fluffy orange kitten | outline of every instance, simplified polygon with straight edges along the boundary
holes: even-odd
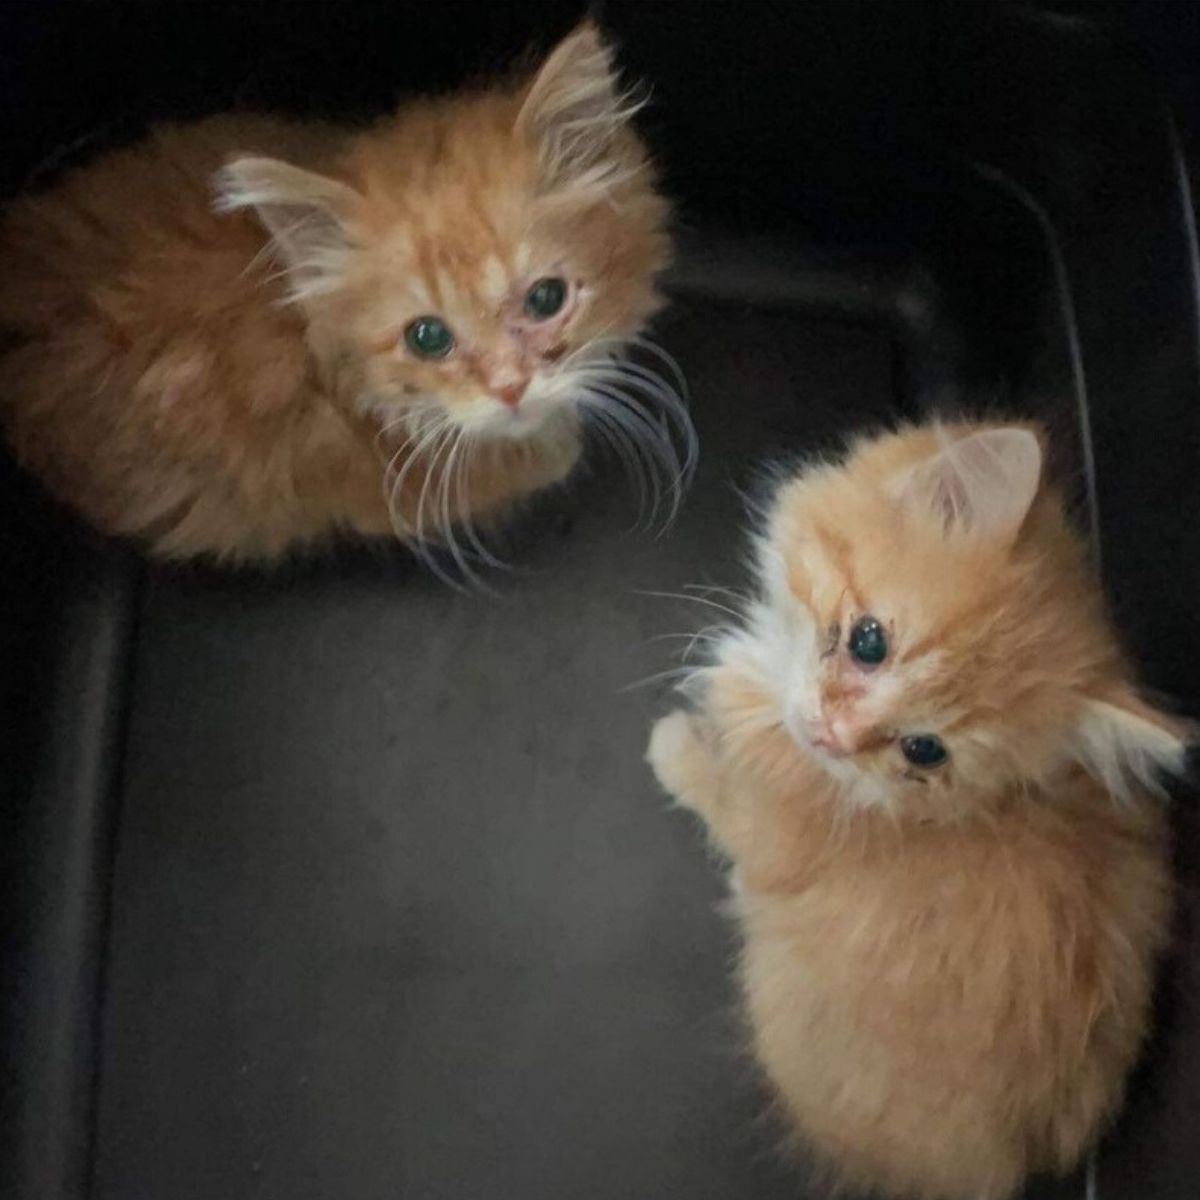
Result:
[[[20,459],[60,497],[106,531],[143,538],[157,555],[266,559],[339,530],[450,538],[452,527],[564,478],[579,456],[582,422],[591,415],[603,436],[670,459],[673,452],[658,415],[648,420],[640,401],[652,400],[690,432],[675,396],[652,372],[619,357],[659,304],[653,279],[668,259],[667,206],[656,190],[654,171],[629,121],[638,105],[618,86],[610,50],[586,23],[558,46],[530,81],[409,104],[361,131],[247,115],[160,128],[147,140],[70,174],[53,191],[12,203],[0,228],[0,333],[11,348],[0,363],[0,414]]]
[[[919,428],[857,444],[841,464],[814,466],[781,483],[755,553],[760,590],[739,626],[720,635],[711,665],[697,672],[698,709],[664,717],[653,730],[648,758],[663,787],[704,819],[716,845],[733,865],[734,904],[744,937],[740,979],[757,1055],[801,1143],[838,1183],[931,1200],[997,1200],[1011,1195],[1030,1171],[1066,1171],[1088,1150],[1120,1103],[1125,1077],[1146,1034],[1154,967],[1167,935],[1171,896],[1158,770],[1180,771],[1186,750],[1180,726],[1139,699],[1081,545],[1044,473],[1041,434],[1028,427],[964,425]]]

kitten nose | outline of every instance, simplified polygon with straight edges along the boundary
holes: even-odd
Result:
[[[816,726],[811,739],[814,745],[835,756],[842,756],[855,752],[858,743],[857,732],[850,722],[836,718],[822,718]]]
[[[847,753],[847,748],[838,735],[833,725],[828,722],[822,722],[816,729],[811,739],[813,745],[835,756],[841,756]]]
[[[515,410],[518,406],[528,386],[528,378],[496,388],[495,394],[502,404]]]

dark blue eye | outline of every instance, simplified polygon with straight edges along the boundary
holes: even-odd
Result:
[[[946,761],[948,754],[940,739],[932,735],[914,735],[905,737],[900,740],[900,747],[906,759],[914,765],[922,767],[935,767]]]
[[[535,320],[545,320],[555,315],[562,309],[567,297],[567,284],[562,278],[548,277],[539,280],[530,288],[526,296],[524,305],[526,313]]]
[[[847,643],[850,655],[862,665],[875,666],[883,662],[886,658],[888,650],[886,633],[881,623],[873,617],[867,616],[859,619],[851,629]]]
[[[408,347],[417,357],[429,359],[444,358],[454,346],[454,337],[450,329],[439,317],[430,315],[417,318],[405,328],[405,340]]]

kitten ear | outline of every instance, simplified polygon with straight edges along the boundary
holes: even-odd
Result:
[[[336,289],[350,242],[345,229],[361,197],[346,184],[273,158],[247,157],[230,162],[214,176],[215,209],[223,214],[251,207],[272,237],[272,243],[286,269],[291,301],[301,302]]]
[[[611,49],[594,24],[587,20],[554,49],[528,86],[515,126],[538,147],[549,188],[565,186],[600,188],[610,187],[631,167],[614,156],[614,140],[645,101],[620,87]]]
[[[1116,797],[1128,797],[1135,785],[1159,795],[1164,793],[1162,775],[1184,775],[1189,741],[1196,732],[1185,723],[1156,710],[1126,688],[1089,698],[1085,701],[1082,718],[1076,732],[1075,758]]]
[[[947,533],[960,532],[989,537],[1015,537],[1037,493],[1042,469],[1042,452],[1037,436],[1029,430],[1015,426],[978,431],[948,443],[938,454],[901,476],[896,485],[901,504],[924,515],[934,515]]]

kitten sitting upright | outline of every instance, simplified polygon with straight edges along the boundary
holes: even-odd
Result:
[[[141,538],[156,555],[268,560],[339,530],[411,538],[437,536],[566,476],[579,454],[582,423],[592,413],[607,437],[661,438],[662,425],[645,419],[632,395],[678,404],[645,368],[619,362],[621,342],[636,336],[658,305],[654,279],[668,259],[667,208],[630,118],[638,106],[617,84],[610,50],[587,23],[562,42],[528,82],[409,103],[393,116],[361,130],[244,115],[158,129],[146,141],[71,173],[49,192],[13,202],[0,225],[0,335],[13,347],[0,362],[0,416],[19,458],[61,498],[106,531]]]
[[[997,1200],[1014,1194],[1029,1171],[1067,1171],[1090,1148],[1121,1101],[1125,1079],[1147,1031],[1154,966],[1167,938],[1171,892],[1158,771],[1183,769],[1183,728],[1138,698],[1084,551],[1044,473],[1040,434],[1027,427],[950,426],[913,429],[856,445],[842,464],[813,466],[780,485],[755,552],[761,592],[748,606],[745,623],[719,638],[712,665],[698,670],[699,710],[668,715],[653,730],[648,757],[662,786],[700,816],[737,873],[734,904],[742,927],[741,983],[757,1055],[800,1142],[837,1183],[926,1200]]]

